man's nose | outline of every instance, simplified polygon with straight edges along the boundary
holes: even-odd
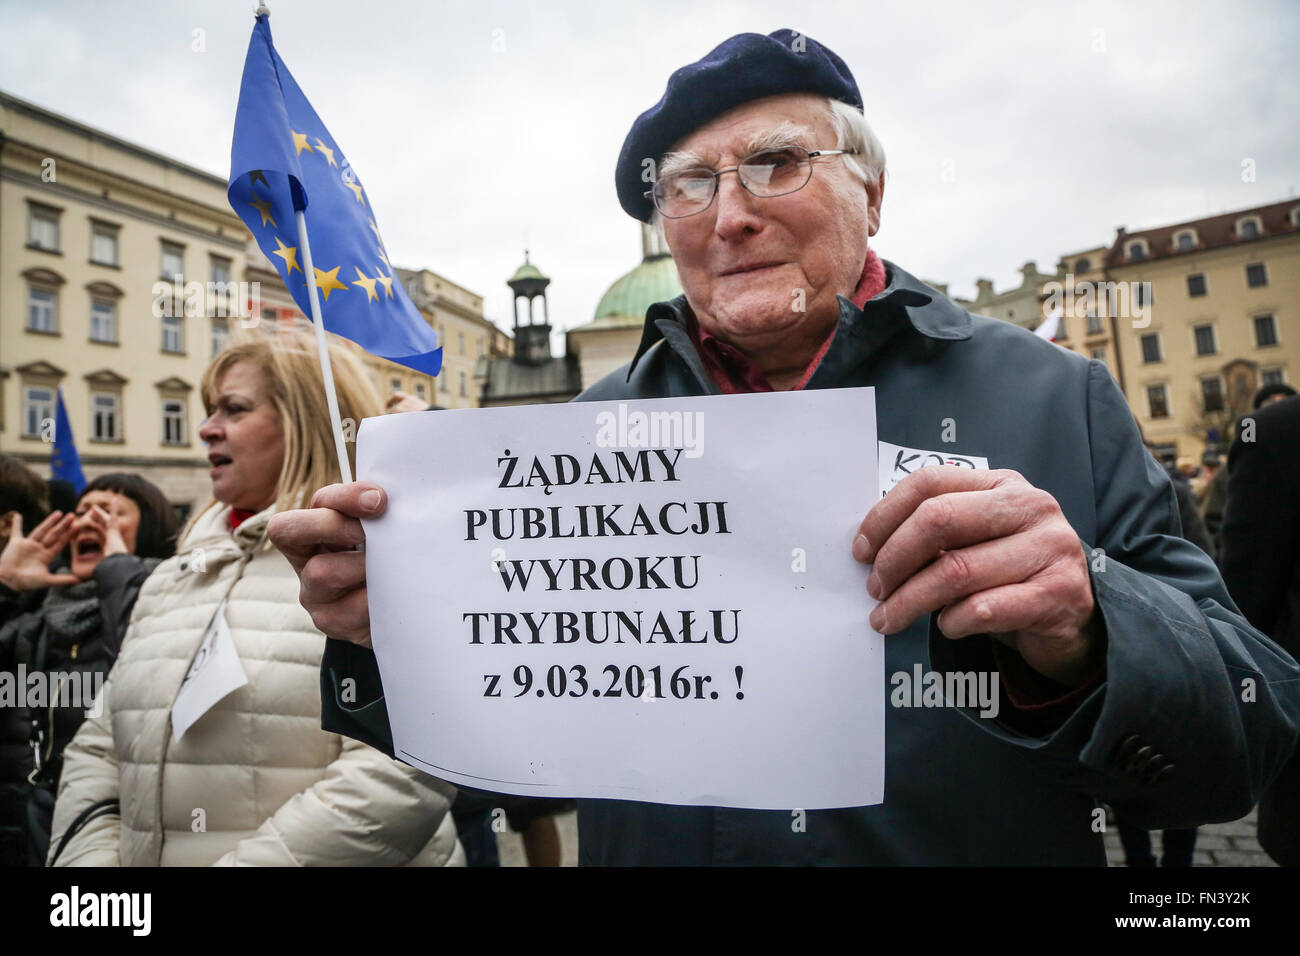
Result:
[[[721,176],[717,184],[715,232],[724,239],[733,239],[749,233],[759,232],[763,227],[765,221],[759,212],[758,205],[762,200],[751,193],[739,182],[739,173],[728,173]]]

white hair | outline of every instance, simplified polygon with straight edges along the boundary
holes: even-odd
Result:
[[[847,103],[827,97],[829,118],[836,137],[835,148],[855,151],[841,157],[850,174],[864,185],[875,184],[886,169],[886,158],[884,149],[861,110]],[[671,171],[704,163],[699,157],[689,152],[671,152],[660,158],[660,172],[666,167]],[[770,133],[760,138],[764,149],[770,142],[792,140],[807,129],[785,121]],[[653,207],[650,225],[654,228],[662,229],[663,219],[658,209]]]
[[[828,98],[830,117],[836,136],[836,148],[856,151],[854,155],[846,155],[842,158],[850,172],[865,184],[874,184],[886,170],[886,159],[883,147],[860,110],[850,104]]]

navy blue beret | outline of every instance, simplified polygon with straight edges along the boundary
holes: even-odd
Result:
[[[699,61],[674,71],[659,102],[638,117],[623,143],[616,169],[616,185],[620,203],[629,216],[648,223],[655,207],[644,195],[651,185],[643,177],[646,158],[657,161],[674,143],[710,120],[735,107],[753,100],[782,93],[815,92],[862,109],[863,103],[856,82],[844,61],[829,49],[809,37],[784,28],[766,36],[753,33],[740,34],[727,39]]]

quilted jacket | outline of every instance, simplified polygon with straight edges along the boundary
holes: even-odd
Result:
[[[247,519],[231,534],[228,507],[220,506],[202,515],[174,557],[162,563],[141,589],[119,657],[105,685],[102,715],[86,720],[66,751],[51,839],[53,865],[460,865],[464,860],[449,809],[454,787],[406,767],[367,745],[321,730],[318,673],[325,640],[298,603],[298,582],[286,559],[266,543],[265,530],[274,508]],[[226,620],[248,682],[217,702],[176,741],[172,741],[172,704],[200,643],[224,598]],[[62,847],[64,832],[95,805],[101,805]]]

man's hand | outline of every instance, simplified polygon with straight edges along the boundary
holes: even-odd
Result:
[[[365,543],[360,517],[379,517],[386,507],[386,497],[382,489],[370,483],[354,482],[327,486],[315,492],[309,509],[283,512],[273,517],[268,528],[270,540],[287,558],[300,579],[300,603],[310,615],[315,626],[328,637],[345,640],[364,647],[370,647],[369,615],[364,552],[355,549]]]
[[[882,602],[871,615],[872,626],[882,634],[898,633],[922,616],[942,610],[936,623],[947,638],[958,639],[974,634],[990,634],[1017,651],[1034,671],[1068,686],[1079,686],[1097,666],[1103,649],[1096,637],[1096,611],[1086,561],[1079,539],[1054,498],[1011,470],[979,471],[943,466],[922,468],[900,482],[868,512],[853,543],[854,557],[875,567],[868,579],[868,592]]]
[[[17,592],[79,583],[78,578],[71,574],[54,574],[49,571],[48,565],[66,546],[71,537],[75,515],[55,511],[50,514],[32,530],[31,534],[24,538],[21,514],[14,513],[10,536],[0,558],[0,582]]]

